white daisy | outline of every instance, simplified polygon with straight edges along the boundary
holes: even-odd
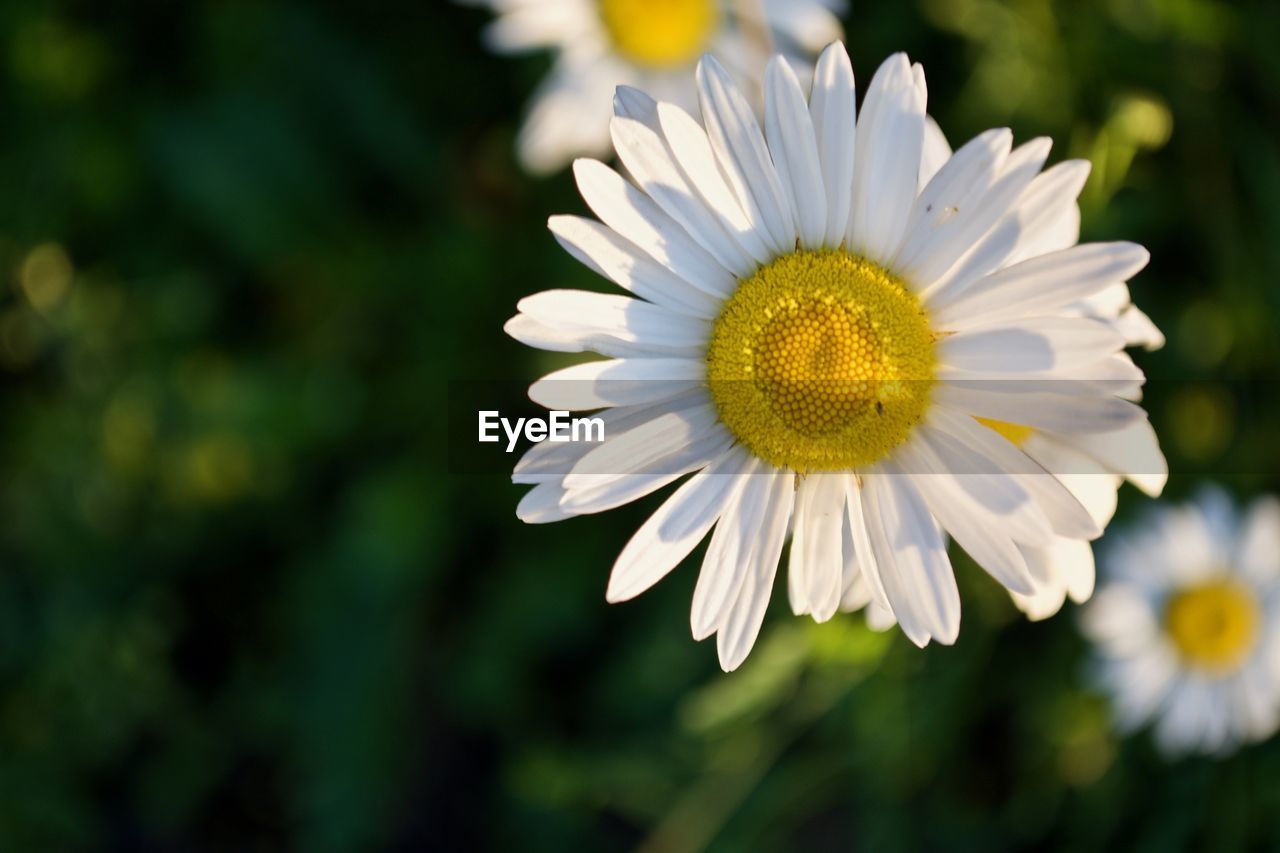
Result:
[[[844,9],[844,0],[536,0],[470,0],[491,7],[499,17],[486,31],[486,41],[496,52],[515,53],[548,48],[555,51],[554,67],[535,96],[517,144],[521,161],[528,170],[542,174],[560,168],[577,155],[604,156],[609,152],[610,99],[617,85],[635,86],[656,98],[695,109],[698,99],[692,81],[695,62],[706,51],[719,56],[741,82],[759,85],[759,72],[769,57],[765,47],[772,41],[794,61],[813,56],[824,46],[842,36],[837,14]]]
[[[1022,425],[1079,443],[1146,424],[1144,410],[1125,398],[1142,379],[1122,351],[1126,340],[1106,323],[1080,314],[1074,305],[1137,273],[1149,258],[1140,245],[1117,243],[1038,249],[1078,192],[1078,164],[1066,163],[1040,173],[1050,146],[1043,138],[1012,149],[1009,130],[986,131],[934,169],[923,70],[899,53],[880,66],[857,110],[853,72],[842,44],[822,53],[809,99],[784,59],[775,56],[765,75],[765,130],[719,63],[706,57],[697,72],[702,121],[634,90],[619,89],[611,136],[634,185],[598,161],[574,164],[580,191],[601,220],[553,216],[549,227],[571,254],[640,298],[554,290],[524,299],[506,331],[544,350],[597,352],[610,358],[558,370],[533,385],[529,396],[551,409],[607,409],[604,445],[538,445],[516,466],[515,482],[536,484],[517,509],[524,521],[543,522],[614,508],[692,473],[636,534],[616,562],[606,597],[620,602],[644,591],[679,563],[714,528],[693,599],[694,637],[716,635],[721,665],[732,670],[746,657],[760,628],[787,533],[792,533],[788,585],[792,609],[822,620],[864,595],[918,644],[956,640],[961,604],[947,553],[946,533],[1008,589],[1028,596],[1038,588],[1026,551],[1050,547],[1057,537],[1089,541],[1101,527],[1058,478],[976,417]]]
[[[1280,501],[1270,497],[1255,501],[1241,520],[1224,493],[1209,489],[1190,505],[1157,511],[1146,526],[1110,540],[1104,554],[1104,584],[1082,615],[1084,633],[1096,644],[1098,681],[1112,697],[1118,726],[1129,731],[1153,722],[1157,743],[1169,756],[1192,752],[1219,754],[1272,735],[1280,722]]]

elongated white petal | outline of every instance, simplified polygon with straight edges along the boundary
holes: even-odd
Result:
[[[1079,212],[1076,200],[1089,172],[1089,163],[1085,161],[1066,161],[1047,170],[1033,179],[1014,209],[1008,213],[980,240],[965,255],[929,293],[930,298],[944,289],[958,295],[978,280],[997,270],[1029,258],[1070,247],[1078,241]]]
[[[961,444],[969,457],[985,467],[1013,474],[1018,482],[1032,497],[1034,506],[1044,513],[1056,534],[1073,538],[1092,539],[1101,535],[1101,527],[1070,490],[1055,476],[1058,472],[1049,471],[998,433],[974,420],[970,415],[937,406],[930,413],[930,423],[945,431],[948,436]]]
[[[817,622],[826,622],[837,611],[844,588],[842,543],[846,503],[846,474],[812,474],[805,478],[797,491],[794,521],[794,532],[789,568],[789,583],[797,590],[791,604],[797,615],[809,612]]]
[[[922,191],[952,155],[952,149],[939,125],[931,116],[926,115],[918,188]]]
[[[942,279],[964,254],[1004,216],[1011,206],[1024,191],[1043,165],[1051,146],[1048,138],[1039,138],[1014,149],[1002,162],[998,176],[988,188],[970,193],[963,202],[955,201],[958,211],[944,225],[930,232],[930,239],[904,273],[927,292],[929,285]]]
[[[854,189],[847,243],[853,251],[879,263],[889,263],[902,241],[917,186],[924,129],[925,102],[905,54],[898,53],[888,58],[878,69],[871,82],[857,126],[857,154],[854,167]]]
[[[930,511],[973,560],[1009,590],[1026,595],[1033,593],[1035,588],[1025,561],[1016,543],[999,524],[1000,516],[985,505],[1003,500],[999,497],[985,502],[982,497],[974,500],[965,492],[999,483],[995,477],[962,476],[966,489],[960,486],[960,479],[946,470],[943,463],[930,450],[927,441],[919,441],[899,449],[900,464],[919,471],[909,475]],[[1045,521],[1045,545],[1049,538],[1048,525]]]
[[[706,318],[716,317],[721,303],[664,268],[633,244],[599,222],[575,216],[552,216],[547,223],[558,242],[578,260],[598,273],[638,296],[675,311]]]
[[[750,274],[758,264],[744,249],[741,243],[725,231],[716,215],[691,186],[659,130],[637,119],[616,115],[610,125],[611,135],[619,157],[639,186],[729,271],[740,277]],[[658,123],[658,110],[654,104],[652,123]]]
[[[686,474],[703,469],[726,451],[731,445],[731,435],[717,430],[695,440],[687,446],[674,450],[650,466],[651,470],[612,477],[601,476],[594,478],[595,482],[573,490],[566,489],[561,501],[562,508],[575,514],[592,514],[606,511],[633,502],[673,482]]]
[[[1166,341],[1165,336],[1149,317],[1136,306],[1131,305],[1124,309],[1115,321],[1115,327],[1125,338],[1128,344],[1140,346],[1149,351],[1157,350],[1163,347]]]
[[[975,416],[1064,433],[1100,433],[1113,432],[1145,419],[1145,411],[1127,400],[1093,393],[1070,393],[1081,389],[1071,381],[964,381],[944,380],[933,391],[933,401]]]
[[[695,588],[690,616],[691,631],[695,639],[702,640],[721,627],[738,595],[748,571],[749,558],[769,506],[773,475],[763,463],[753,458],[744,467],[738,494],[733,504],[728,506],[712,537]]]
[[[596,448],[599,444],[585,441],[556,442],[546,441],[532,445],[514,467],[512,478],[513,483],[537,483],[549,480],[561,481],[585,455]],[[684,411],[705,405],[707,401],[706,389],[694,388],[683,393],[651,404],[612,408],[590,415],[591,419],[599,422],[606,437],[617,438],[665,414]],[[598,432],[591,437],[598,438]]]
[[[853,194],[853,180],[855,156],[855,131],[856,113],[854,72],[843,43],[835,42],[824,50],[815,69],[809,110],[816,137],[824,185],[826,222],[822,245],[829,248],[839,247],[845,240]]]
[[[712,325],[708,321],[625,296],[573,290],[551,290],[525,297],[518,304],[519,310],[545,327],[568,333],[577,333],[580,340],[587,342],[604,339],[635,345],[639,349],[693,357],[701,356],[710,337]]]
[[[558,480],[538,484],[523,496],[517,505],[516,514],[521,521],[531,524],[551,523],[573,517],[576,513],[567,510],[559,505],[565,493]]]
[[[1000,467],[1001,459],[975,454],[971,445],[947,431],[947,421],[934,425],[920,425],[913,440],[903,447],[913,461],[904,458],[899,466],[918,478],[924,476],[937,482],[940,491],[967,505],[973,513],[981,515],[997,535],[1037,547],[1048,546],[1054,535],[1050,521],[1017,476],[1019,471]],[[1034,464],[1019,459],[1024,469],[1034,469]],[[943,515],[935,513],[945,526],[946,520]]]
[[[1058,430],[1053,437],[1057,440],[1075,447],[1095,458],[1109,469],[1123,475],[1151,497],[1159,497],[1168,478],[1168,466],[1151,424],[1143,417],[1116,430],[1084,433],[1080,431]]]
[[[605,599],[612,603],[628,600],[644,592],[664,577],[690,553],[714,525],[743,479],[737,476],[745,463],[745,455],[741,450],[732,449],[682,484],[636,532],[617,558],[609,580]]]
[[[788,203],[753,110],[720,63],[708,54],[699,63],[696,74],[703,119],[718,163],[736,197],[753,222],[758,222],[777,253],[793,250],[796,234]]]
[[[708,405],[661,416],[622,435],[607,439],[581,458],[562,482],[566,492],[561,505],[576,513],[600,512],[626,503],[652,491],[692,470],[697,470],[719,457],[732,443],[732,436],[717,421],[714,409]]]
[[[718,298],[729,296],[737,286],[734,276],[721,265],[651,198],[599,161],[581,159],[574,162],[574,172],[582,197],[602,221],[665,267],[695,288]]]
[[[1044,314],[1095,294],[1115,282],[1128,280],[1148,263],[1149,253],[1140,245],[1120,242],[1085,244],[1027,260],[981,279],[962,292],[940,291],[928,302],[935,324],[942,329],[959,330],[1012,318]]]
[[[1273,497],[1257,498],[1247,512],[1240,528],[1240,536],[1235,551],[1235,561],[1243,572],[1259,583],[1274,582],[1280,575],[1280,501]]]
[[[529,389],[530,399],[548,409],[574,411],[655,402],[683,392],[701,383],[705,377],[705,366],[700,360],[667,358],[661,359],[635,358],[594,361],[558,370],[536,381]]]
[[[932,279],[920,280],[920,271],[953,233],[966,234],[974,209],[983,195],[991,190],[1012,147],[1012,133],[1006,128],[985,131],[960,148],[943,165],[914,201],[908,221],[906,235],[894,261],[894,269],[919,285],[927,285]],[[972,238],[963,248],[967,249],[972,243]]]
[[[765,77],[767,143],[789,203],[801,244],[809,248],[821,248],[827,224],[826,193],[823,183],[816,137],[807,104],[798,79],[784,58],[777,56],[769,64]]]
[[[660,415],[620,435],[608,436],[580,459],[565,477],[563,486],[571,491],[592,487],[601,478],[614,478],[642,472],[660,473],[661,463],[676,451],[718,427],[718,416],[715,408],[709,401],[683,410]]]
[[[710,209],[720,228],[715,240],[730,239],[737,247],[736,254],[744,259],[743,265],[736,270],[740,276],[749,274],[754,264],[766,264],[773,256],[773,251],[744,210],[722,175],[705,130],[689,113],[673,104],[658,104],[657,113],[659,122],[673,156],[689,185]]]
[[[851,475],[846,482],[846,506],[854,554],[858,562],[860,572],[873,602],[886,611],[890,610],[888,598],[881,580],[877,560],[877,555],[870,536],[865,505],[869,498],[864,487],[864,483],[858,475]]]
[[[1029,373],[1056,373],[1061,379],[1073,379],[1078,376],[1070,371],[1101,361],[1124,347],[1124,338],[1107,324],[1086,318],[1042,317],[1022,320],[1011,320],[994,327],[988,326],[946,337],[938,345],[938,354],[941,364],[939,376],[957,378],[962,370],[968,378],[980,378],[977,374],[985,374],[993,378]]]
[[[589,343],[579,331],[569,332],[547,326],[526,315],[518,314],[507,321],[503,327],[504,332],[514,339],[531,347],[554,352],[583,352],[589,349]],[[601,353],[616,356],[621,354],[609,353]]]
[[[866,476],[868,501],[864,502],[870,536],[876,551],[879,574],[896,619],[909,639],[922,648],[931,639],[946,644],[952,644],[958,635],[960,616],[959,594],[944,543],[932,516],[911,482],[890,464],[884,464],[881,473]]]
[[[757,541],[752,553],[742,588],[726,621],[717,633],[717,650],[721,666],[726,672],[735,670],[747,657],[759,633],[770,598],[783,545],[794,494],[790,472],[780,471],[772,475],[772,492],[763,525],[756,531]]]

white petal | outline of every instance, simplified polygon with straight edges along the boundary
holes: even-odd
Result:
[[[694,591],[690,615],[690,625],[693,638],[700,641],[715,632],[723,623],[741,587],[751,543],[746,536],[751,519],[760,519],[768,505],[769,475],[763,463],[748,454],[734,490],[723,510],[720,523],[716,526],[705,554]]]
[[[1033,179],[1015,208],[972,248],[935,288],[939,291],[946,289],[958,294],[979,279],[1001,268],[1028,258],[1070,247],[1078,241],[1079,210],[1075,201],[1089,172],[1089,163],[1085,161],[1067,161],[1051,168]]]
[[[1130,305],[1120,314],[1115,323],[1116,328],[1125,338],[1128,344],[1141,346],[1148,351],[1153,351],[1162,348],[1166,341],[1165,336],[1148,316],[1136,306]]]
[[[925,102],[905,54],[898,53],[888,58],[878,69],[871,82],[857,126],[857,155],[854,168],[854,192],[847,241],[853,251],[879,263],[886,263],[892,259],[902,241],[917,186],[924,129]]]
[[[742,482],[738,475],[746,461],[744,451],[734,448],[682,484],[636,532],[615,561],[605,598],[612,603],[629,600],[649,589],[681,562],[706,535]]]
[[[926,114],[920,171],[918,185],[921,191],[925,187],[952,155],[952,150],[943,132],[935,120]]]
[[[1045,137],[1027,143],[1014,150],[1003,162],[997,179],[989,188],[971,193],[963,200],[950,203],[958,208],[957,212],[931,233],[931,239],[904,273],[919,287],[925,287],[942,279],[961,257],[1009,211],[1043,165],[1050,148],[1050,141]]]
[[[718,298],[726,298],[736,289],[736,278],[722,266],[652,199],[604,164],[594,160],[581,159],[574,162],[574,172],[579,189],[585,201],[603,222],[692,286]]]
[[[634,358],[593,361],[558,370],[533,383],[529,390],[529,399],[551,410],[586,410],[614,406],[638,405],[666,399],[702,383],[705,379],[705,364],[699,360],[667,358]]]
[[[846,501],[853,552],[863,578],[873,602],[886,611],[890,611],[889,601],[880,577],[877,561],[877,555],[869,534],[865,505],[869,498],[859,477],[855,474],[846,480]]]
[[[691,471],[701,469],[719,457],[733,442],[733,436],[716,421],[714,412],[696,409],[662,416],[622,436],[608,439],[583,457],[563,480],[565,493],[560,505],[570,512],[581,514],[602,512],[630,502],[652,492]]]
[[[794,72],[783,57],[777,55],[769,64],[766,73],[766,126],[768,146],[789,203],[802,245],[809,248],[820,248],[823,243],[827,221],[826,198],[821,171],[817,141],[805,98]]]
[[[1115,282],[1126,280],[1143,268],[1149,260],[1149,253],[1137,244],[1120,242],[1085,244],[1030,259],[983,278],[961,292],[946,288],[933,295],[928,305],[937,328],[959,330],[1013,318],[1048,314],[1063,306],[1088,297]]]
[[[810,103],[810,113],[816,136],[823,178],[827,219],[822,245],[836,249],[845,239],[853,193],[853,179],[855,156],[855,126],[856,114],[854,73],[843,43],[835,42],[822,53],[816,66]]]
[[[752,532],[756,537],[742,587],[726,621],[717,633],[717,650],[721,666],[726,671],[732,671],[740,665],[752,648],[757,637],[768,605],[783,545],[794,494],[791,472],[780,471],[772,475],[772,492],[763,524]]]
[[[716,240],[729,239],[736,248],[737,256],[744,259],[742,265],[734,270],[741,278],[749,275],[756,265],[766,263],[775,255],[765,238],[747,215],[722,175],[705,130],[689,113],[671,104],[658,104],[657,113],[660,126],[668,141],[669,148],[684,177],[711,211],[720,229]]]
[[[637,351],[660,355],[697,358],[702,356],[711,334],[711,324],[703,319],[681,314],[659,306],[620,295],[570,290],[551,290],[525,297],[518,304],[519,310],[542,326],[559,332],[573,335],[588,348],[630,345],[628,355]]]
[[[979,423],[968,415],[948,410],[938,405],[930,413],[930,425],[944,431],[948,437],[957,441],[968,455],[989,470],[1010,473],[1031,496],[1036,507],[1045,514],[1054,533],[1072,538],[1093,539],[1101,534],[1101,527],[1075,496],[1052,472],[1047,471],[1037,462],[993,430]],[[962,464],[957,459],[950,463],[957,467]],[[1020,537],[1029,542],[1034,541],[1027,537]]]
[[[842,37],[842,29],[838,15],[845,11],[845,0],[821,0],[817,2],[798,2],[794,0],[763,0],[763,10],[766,21],[809,53],[814,53]]]
[[[986,326],[948,336],[939,343],[937,350],[941,365],[938,373],[939,377],[962,379],[1017,378],[1028,373],[1053,374],[1056,379],[1066,380],[1080,378],[1079,369],[1105,359],[1123,348],[1125,342],[1122,336],[1105,323],[1085,318],[1059,317],[1042,317],[1020,320],[1008,320],[997,326]]]
[[[1280,501],[1269,496],[1256,499],[1250,506],[1241,526],[1240,542],[1237,547],[1237,562],[1241,570],[1259,583],[1273,583],[1280,572]]]
[[[887,464],[883,474],[866,475],[868,501],[864,502],[870,535],[876,552],[879,575],[896,618],[908,638],[921,647],[933,639],[945,644],[952,644],[958,635],[960,616],[960,599],[953,572],[938,528],[920,496],[908,479]]]
[[[789,568],[789,582],[797,587],[793,608],[797,614],[810,613],[817,622],[825,622],[833,616],[839,606],[844,587],[842,543],[845,517],[847,474],[811,474],[803,479],[797,492],[794,522],[794,533]]]
[[[970,234],[967,242],[953,250],[948,247],[953,233],[962,235],[969,232],[975,209],[983,195],[990,192],[1000,173],[1000,169],[1012,146],[1012,133],[1006,128],[988,130],[972,139],[951,156],[914,201],[907,225],[906,236],[894,262],[894,268],[922,289],[948,268],[964,249],[968,249],[980,234]],[[923,277],[921,271],[929,268],[940,249],[949,257],[939,272]]]
[[[636,295],[672,310],[706,318],[715,318],[719,313],[721,302],[698,290],[656,262],[641,250],[601,223],[576,216],[552,216],[547,225],[559,243],[582,263]]]
[[[545,441],[531,446],[514,467],[512,481],[516,483],[536,483],[550,479],[561,480],[581,458],[599,445],[587,442],[557,442]],[[605,437],[616,438],[670,412],[679,412],[705,404],[707,400],[706,389],[694,388],[683,393],[653,404],[611,408],[591,415],[603,424]]]
[[[1078,603],[1087,600],[1092,593],[1095,576],[1095,570],[1092,549],[1087,542],[1060,537],[1047,549],[1022,549],[1033,576],[1046,571],[1050,576],[1047,581],[1038,585],[1035,593],[1030,596],[1013,595],[1014,603],[1033,621],[1049,618],[1060,610],[1068,595]]]
[[[1141,408],[1126,400],[1113,397],[1069,392],[1080,389],[1073,382],[992,380],[988,381],[941,381],[932,393],[934,401],[977,417],[1003,421],[1066,434],[1111,432],[1145,420],[1146,414]]]
[[[524,495],[517,505],[516,514],[521,521],[531,524],[551,523],[572,518],[576,514],[561,507],[560,502],[565,493],[559,481],[540,483]]]
[[[916,464],[909,466],[905,457],[899,465],[914,475],[927,475],[938,482],[938,489],[969,505],[970,511],[987,516],[985,524],[1016,541],[1033,546],[1046,546],[1053,538],[1052,526],[1033,496],[1021,482],[1019,474],[1036,469],[1035,463],[1016,454],[1008,455],[976,453],[968,432],[954,434],[952,421],[932,411],[929,423],[919,425],[915,435],[902,449],[913,453]]]
[[[743,244],[724,230],[714,211],[691,186],[657,128],[659,113],[655,104],[651,120],[654,126],[635,118],[616,115],[610,125],[611,135],[619,157],[639,186],[729,271],[740,277],[749,275],[758,264],[743,248]],[[620,86],[618,98],[622,98],[624,89]]]
[[[720,63],[708,54],[699,63],[696,74],[704,124],[718,163],[736,197],[753,222],[757,223],[770,238],[770,245],[779,253],[793,251],[796,234],[785,193],[771,159],[753,110]]]
[[[1058,434],[1052,436],[1057,440],[1077,448],[1102,463],[1107,469],[1123,475],[1151,497],[1159,497],[1168,478],[1168,466],[1151,423],[1142,417],[1118,430],[1092,432],[1077,434]]]
[[[545,79],[531,99],[531,106],[517,137],[516,146],[521,165],[533,175],[547,175],[565,166],[574,156],[582,154],[605,155],[609,149],[608,110],[602,108],[608,97],[608,87],[601,87],[601,81],[591,79],[609,73],[609,68],[594,68],[595,63],[559,63],[557,68]]]
[[[923,497],[929,509],[945,529],[975,562],[1011,592],[1030,594],[1035,588],[1025,561],[1016,543],[996,525],[994,513],[983,511],[979,503],[966,501],[964,491],[960,489],[955,479],[934,473],[910,474],[913,483]],[[904,461],[911,458],[908,454],[904,454]]]
[[[545,326],[527,315],[519,314],[509,319],[503,326],[504,332],[514,339],[529,346],[543,350],[559,352],[583,352],[588,350],[589,343],[580,332],[568,332]]]

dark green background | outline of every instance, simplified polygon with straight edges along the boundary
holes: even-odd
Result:
[[[756,651],[738,674],[721,675],[712,648],[687,636],[693,562],[637,602],[610,608],[602,597],[611,560],[654,502],[547,527],[522,526],[512,513],[520,491],[499,474],[464,475],[451,466],[445,414],[450,380],[529,380],[562,360],[524,349],[500,333],[519,296],[550,287],[604,287],[556,246],[543,226],[547,214],[584,211],[567,175],[532,181],[510,156],[523,103],[547,67],[547,57],[499,59],[479,46],[484,13],[439,2],[6,2],[0,10],[0,851],[56,850],[713,849],[1254,849],[1280,846],[1280,744],[1258,746],[1226,761],[1161,762],[1146,739],[1111,735],[1105,702],[1085,689],[1075,607],[1045,624],[1024,623],[992,580],[958,558],[966,612],[958,645],[918,651],[897,633],[873,635],[848,615],[821,627],[790,616],[778,595]],[[1274,3],[1197,0],[924,0],[918,3],[858,3],[846,24],[860,82],[894,49],[926,63],[933,112],[954,141],[999,124],[1057,140],[1054,157],[1088,156],[1096,166],[1083,200],[1086,238],[1140,240],[1154,260],[1133,286],[1135,297],[1170,336],[1166,350],[1137,357],[1153,376],[1149,407],[1175,471],[1167,494],[1179,499],[1213,476],[1242,496],[1278,487],[1277,317],[1280,313],[1280,38]],[[1126,487],[1119,524],[1149,501]]]

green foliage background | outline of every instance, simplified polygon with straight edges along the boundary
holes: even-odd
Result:
[[[846,616],[822,626],[789,616],[777,599],[755,654],[738,674],[721,675],[712,649],[688,638],[692,562],[637,602],[609,608],[602,597],[610,562],[653,503],[547,527],[524,527],[512,513],[520,492],[502,474],[459,472],[444,412],[452,380],[530,380],[557,362],[505,339],[500,328],[521,295],[550,287],[604,287],[556,247],[543,225],[548,213],[584,211],[566,174],[533,181],[518,170],[510,154],[523,103],[547,67],[547,57],[502,60],[479,46],[484,13],[435,0],[368,4],[225,0],[48,3],[6,0],[0,17],[0,850],[742,849],[1239,850],[1280,847],[1280,744],[1265,744],[1224,761],[1161,761],[1145,736],[1116,738],[1103,700],[1085,689],[1075,607],[1044,624],[1024,623],[992,580],[958,558],[966,614],[957,646],[922,650]],[[1280,404],[1273,390],[1280,309],[1280,23],[1272,0],[923,0],[854,6],[847,39],[860,81],[898,48],[926,63],[933,112],[954,142],[994,125],[1057,140],[1054,157],[1087,156],[1096,166],[1083,200],[1086,238],[1140,240],[1155,258],[1132,289],[1171,340],[1164,352],[1136,355],[1153,379],[1147,400],[1175,472],[1166,494],[1179,499],[1211,476],[1243,496],[1280,487]],[[1147,499],[1126,487],[1118,524],[1135,519]]]

